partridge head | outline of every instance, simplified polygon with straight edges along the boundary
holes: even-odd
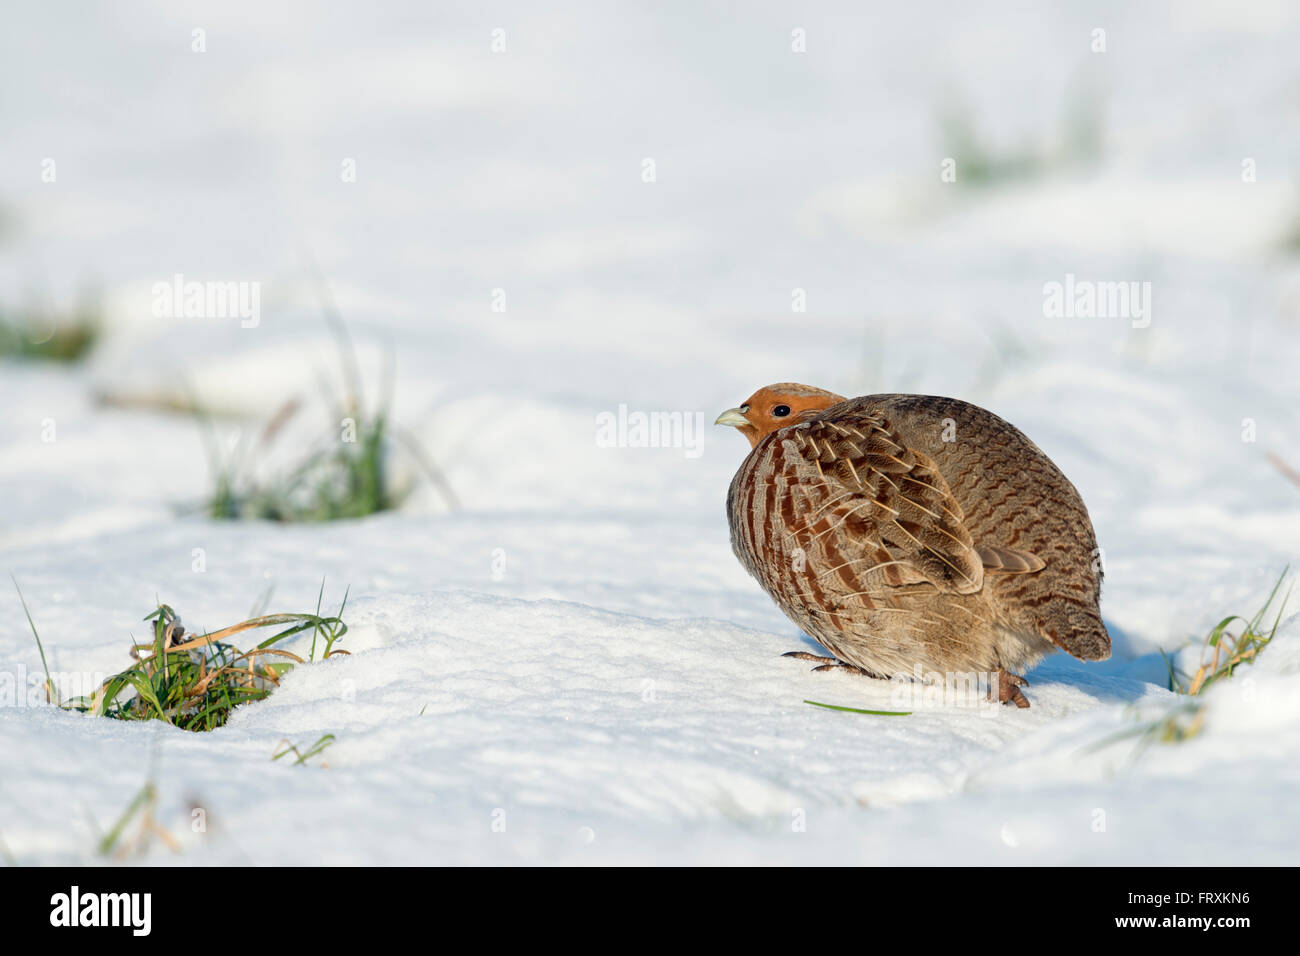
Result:
[[[781,383],[761,388],[739,406],[722,412],[714,423],[736,427],[749,441],[752,447],[772,432],[809,419],[818,412],[844,401],[843,397],[828,391],[794,383]]]

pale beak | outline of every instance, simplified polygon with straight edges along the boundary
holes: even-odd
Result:
[[[725,411],[720,414],[715,421],[714,425],[726,425],[736,427],[742,427],[750,424],[742,411],[738,408],[733,408]]]

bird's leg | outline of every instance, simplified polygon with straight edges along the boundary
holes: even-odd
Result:
[[[799,651],[785,652],[782,657],[789,657],[808,661],[819,662],[819,666],[812,668],[812,672],[825,672],[843,668],[865,676],[873,676],[863,669],[854,665],[842,661],[834,657],[819,656],[808,652]]]
[[[1030,707],[1030,703],[1019,688],[1028,685],[1028,681],[1023,677],[1001,670],[997,670],[997,700],[1003,704],[1012,703],[1020,709],[1026,709]],[[990,700],[994,689],[990,688]]]

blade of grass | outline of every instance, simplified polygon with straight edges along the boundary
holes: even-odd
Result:
[[[119,841],[126,826],[139,810],[155,798],[155,792],[152,782],[145,784],[135,796],[110,830],[102,839],[98,847],[98,853],[106,856],[111,854]]]
[[[37,644],[39,653],[46,678],[46,687],[47,697],[55,706],[60,706],[57,691],[51,677],[42,643],[24,597],[15,577],[11,574],[11,579],[17,592],[26,617]]]
[[[319,620],[323,598],[323,590],[326,582],[326,578],[323,574],[321,585],[318,594],[318,599],[316,607],[316,615],[318,619],[313,628],[312,642],[310,651],[309,658],[314,661],[316,652],[317,638],[320,632],[320,627]]]
[[[913,712],[899,712],[862,709],[844,706],[828,704],[805,699],[803,702],[821,708],[838,711],[877,716],[910,716]]]
[[[302,765],[311,757],[320,753],[332,744],[336,739],[333,734],[325,734],[313,744],[304,752],[285,737],[279,742],[286,745],[285,749],[273,754],[272,760],[277,761],[290,753],[295,754],[297,758],[293,764]]]

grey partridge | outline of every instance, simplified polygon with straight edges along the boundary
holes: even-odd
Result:
[[[1107,659],[1111,642],[1099,610],[1102,571],[1091,520],[1078,492],[1051,460],[1018,429],[987,410],[953,398],[885,393],[850,399],[810,386],[787,383],[763,387],[741,406],[722,412],[716,423],[735,426],[753,447],[730,484],[727,506],[733,549],[740,561],[795,623],[833,654],[831,659],[800,652],[789,655],[825,662],[819,669],[846,666],[878,678],[922,675],[995,675],[991,697],[1027,708],[1019,673],[1058,647],[1086,662]]]

